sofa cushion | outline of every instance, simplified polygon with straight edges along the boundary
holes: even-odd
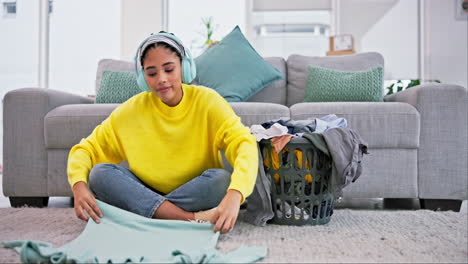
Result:
[[[286,99],[287,101],[286,92],[286,78],[287,80],[286,61],[281,57],[265,57],[264,60],[270,64],[275,68],[281,72],[285,77],[285,78],[276,81],[260,90],[259,92],[248,99],[247,102],[259,102],[274,103],[284,105],[286,105]]]
[[[264,122],[276,119],[290,119],[290,112],[289,108],[283,105],[268,103],[246,102],[234,102],[230,104],[233,109],[238,116],[241,117],[241,120],[244,125],[249,127],[255,124],[260,124]]]
[[[44,128],[46,148],[51,149],[57,148],[68,149],[80,142],[81,139],[86,137],[91,134],[95,127],[108,117],[111,113],[119,104],[78,104],[73,105],[65,105],[55,108],[46,115],[44,121]],[[250,127],[253,124],[259,124],[274,119],[290,119],[289,108],[283,105],[268,103],[246,103],[231,103],[232,108],[240,117],[243,124]]]
[[[110,115],[111,113],[119,104],[72,104],[60,106],[54,109],[47,114],[44,119],[44,131],[46,148],[70,148],[76,144],[79,143],[82,138],[86,138],[94,129],[98,125]]]
[[[102,79],[100,85],[100,89],[97,91],[95,103],[122,103],[126,101],[130,98],[137,94],[141,93],[141,89],[139,88],[135,78],[135,73],[127,71],[112,71],[106,70],[103,72]]]
[[[279,104],[286,105],[286,77],[287,73],[286,68],[286,62],[283,58],[279,57],[265,57],[264,60],[272,66],[283,74],[285,78],[276,81],[267,86],[262,89],[256,94],[249,98],[247,101],[252,102],[260,102],[275,103]],[[99,61],[96,75],[95,90],[97,95],[98,93],[104,71],[127,71],[134,72],[134,65],[132,62],[120,60],[108,59],[103,59]],[[196,83],[195,81],[192,83]]]
[[[123,71],[134,72],[134,65],[132,62],[120,60],[110,59],[101,59],[98,63],[95,85],[95,91],[97,95],[98,93],[102,79],[103,73],[105,71]]]
[[[364,71],[372,68],[384,66],[384,60],[381,54],[374,52],[369,52],[365,53],[361,53],[352,55],[338,56],[315,57],[298,55],[292,55],[288,57],[287,62],[287,105],[290,106],[296,103],[303,102],[304,100],[308,74],[307,66],[310,65],[342,71]]]
[[[356,102],[360,101],[365,102],[383,102],[383,70],[381,66],[364,71],[341,71],[309,65],[308,68],[308,75],[307,86],[305,92],[305,97],[304,102],[347,102],[352,101]]]
[[[299,103],[291,106],[291,119],[298,120],[310,118],[318,118],[330,114],[334,114],[347,120],[349,128],[356,130],[367,143],[370,148],[419,148],[420,122],[420,113],[412,106],[405,103],[352,102],[325,102],[323,103]]]
[[[196,83],[213,89],[215,90],[229,102],[241,102],[245,101],[265,87],[278,80],[285,78],[283,74],[264,60],[255,50],[244,36],[238,26],[237,26],[217,44],[196,58],[197,74],[195,78]]]

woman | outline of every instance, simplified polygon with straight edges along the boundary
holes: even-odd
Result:
[[[117,107],[106,120],[96,127],[90,135],[72,148],[69,155],[67,172],[69,181],[73,191],[75,202],[75,212],[78,218],[87,221],[89,216],[98,223],[102,213],[95,202],[95,198],[123,209],[151,218],[185,220],[205,220],[214,224],[214,231],[227,232],[232,229],[237,219],[240,205],[253,190],[258,168],[258,154],[255,139],[241,122],[227,102],[213,90],[202,86],[188,85],[194,77],[195,66],[189,52],[174,35],[163,32],[149,36],[140,46],[135,59],[139,86],[148,91],[136,95]],[[224,150],[227,160],[234,166],[232,174],[222,168],[220,150]],[[129,163],[129,170],[118,165],[123,159]]]

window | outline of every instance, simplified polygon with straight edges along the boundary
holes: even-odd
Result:
[[[4,17],[15,17],[16,15],[16,1],[9,1],[7,2],[3,2],[3,10]]]

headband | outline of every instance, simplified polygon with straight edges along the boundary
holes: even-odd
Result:
[[[138,58],[141,65],[141,57],[144,50],[149,46],[155,43],[162,42],[163,42],[169,45],[175,49],[182,57],[186,56],[184,47],[181,45],[176,41],[168,37],[160,35],[153,35],[155,36],[150,36],[144,43],[139,52]]]

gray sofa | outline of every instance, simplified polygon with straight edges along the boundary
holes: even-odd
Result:
[[[302,119],[320,117],[332,113],[347,119],[349,127],[357,131],[368,143],[370,155],[365,155],[362,174],[359,180],[344,189],[344,198],[406,198],[421,199],[423,208],[431,208],[432,203],[442,201],[449,206],[459,207],[460,201],[468,199],[467,136],[467,89],[461,86],[446,84],[425,84],[385,97],[384,102],[365,102],[303,103],[307,75],[305,66],[310,64],[342,70],[364,70],[385,63],[381,54],[371,52],[345,56],[323,57],[307,57],[293,54],[287,60],[277,57],[264,58],[287,77],[268,86],[245,102],[230,104],[246,126],[274,119]],[[66,175],[67,158],[71,147],[90,134],[95,126],[99,124],[116,108],[118,104],[95,104],[93,99],[50,89],[24,88],[8,92],[4,98],[4,148],[3,191],[14,207],[28,204],[34,206],[47,206],[48,196],[73,196]],[[132,63],[106,59],[99,62],[95,87],[98,89],[103,70],[133,70]]]

